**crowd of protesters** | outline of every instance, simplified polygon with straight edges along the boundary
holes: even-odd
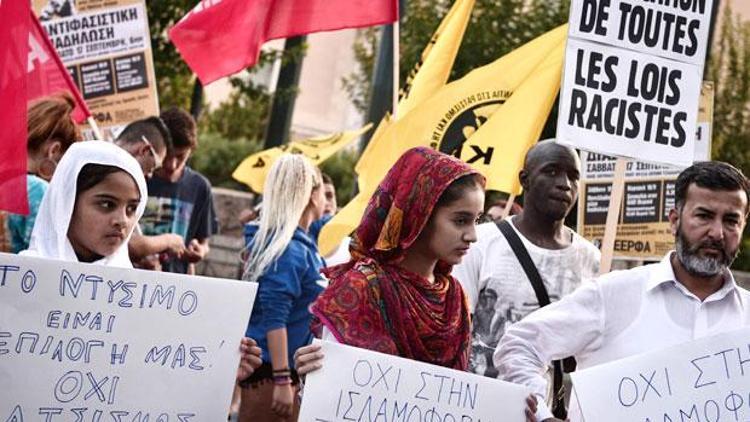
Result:
[[[401,155],[371,198],[360,224],[333,257],[323,258],[316,247],[320,231],[337,211],[334,182],[302,155],[283,155],[273,163],[265,182],[261,206],[244,214],[245,246],[242,280],[257,282],[259,287],[244,339],[236,380],[241,389],[240,421],[297,421],[305,375],[327,364],[319,345],[310,345],[314,337],[526,385],[534,392],[526,400],[526,421],[582,421],[574,400],[567,415],[563,373],[750,325],[750,293],[738,286],[729,269],[738,252],[749,209],[750,182],[737,168],[722,162],[699,162],[683,171],[676,180],[674,208],[668,214],[676,246],[660,262],[598,276],[600,253],[596,247],[563,224],[578,199],[580,161],[575,151],[548,139],[529,149],[518,178],[524,190],[523,208],[503,201],[485,205],[485,179],[467,164],[429,148],[414,148]],[[75,102],[68,95],[60,95],[33,101],[28,111],[28,168],[29,216],[2,214],[2,251],[63,260],[191,274],[209,252],[209,238],[219,230],[209,181],[187,164],[198,143],[196,121],[177,107],[127,125],[113,142],[81,140],[81,133],[71,117]]]

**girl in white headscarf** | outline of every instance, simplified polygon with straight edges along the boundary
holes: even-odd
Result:
[[[148,197],[144,174],[139,164],[128,152],[113,144],[101,141],[87,141],[73,144],[60,161],[42,201],[31,236],[29,249],[20,254],[76,262],[85,262],[108,266],[132,268],[128,253],[128,241],[137,222],[143,214]],[[261,351],[252,340],[245,338],[240,345],[241,357],[237,377],[244,380],[261,364]]]
[[[127,243],[137,222],[144,211],[147,199],[147,190],[144,175],[138,163],[130,154],[113,144],[101,141],[87,141],[72,145],[60,161],[41,204],[32,233],[29,249],[21,254],[62,260],[94,263],[107,266],[132,267],[128,253]]]

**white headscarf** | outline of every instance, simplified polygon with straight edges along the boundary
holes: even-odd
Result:
[[[127,152],[114,144],[102,141],[85,141],[75,143],[66,151],[57,167],[42,201],[34,225],[28,250],[21,252],[22,255],[42,257],[77,262],[77,257],[67,235],[76,199],[76,186],[79,173],[86,164],[97,164],[118,167],[131,175],[136,182],[140,193],[140,200],[136,212],[136,222],[140,219],[144,211],[148,196],[145,178],[138,162]],[[94,263],[101,265],[132,268],[128,252],[128,242],[132,233],[131,229],[122,245],[112,254]]]

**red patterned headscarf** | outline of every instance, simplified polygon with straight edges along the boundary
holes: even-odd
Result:
[[[425,227],[440,196],[452,182],[463,176],[477,173],[471,167],[456,159],[428,148],[420,147],[408,150],[394,165],[371,198],[362,220],[355,234],[350,250],[352,258],[349,263],[323,270],[330,280],[330,284],[313,305],[314,327],[318,332],[325,325],[341,343],[462,370],[467,368],[470,341],[470,318],[466,300],[460,285],[450,274],[451,267],[447,263],[437,262],[434,283],[399,266],[405,252],[414,242]]]

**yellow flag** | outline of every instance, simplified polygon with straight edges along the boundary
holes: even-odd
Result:
[[[367,166],[366,162],[367,163],[370,152],[373,147],[377,142],[385,131],[392,123],[392,118],[390,114],[391,113],[387,113],[380,122],[376,128],[367,145],[361,155],[354,168],[355,172],[359,175],[362,171],[362,168]]]
[[[423,52],[419,61],[408,77],[401,91],[401,98],[398,104],[397,112],[398,116],[404,115],[410,111],[416,106],[431,96],[447,82],[472,12],[476,0],[456,0],[448,13],[444,18]]]
[[[487,169],[499,166],[510,166],[513,180],[517,177],[515,167],[524,155],[508,156],[495,152],[498,147],[496,143],[500,139],[517,143],[522,147],[509,150],[519,151],[537,140],[549,108],[547,98],[557,95],[567,29],[566,24],[535,39],[488,65],[476,69],[460,79],[446,85],[421,104],[386,127],[377,142],[373,144],[366,162],[362,165],[359,173],[360,195],[368,199],[387,172],[404,151],[415,146],[428,146],[460,157],[484,173]],[[341,242],[340,233],[353,231],[362,216],[365,199],[347,204],[357,211],[345,209],[322,229],[319,248],[324,254],[332,250]],[[496,113],[514,96],[517,90],[525,100],[513,100],[514,107],[530,107],[507,114],[519,120],[502,119],[507,126],[493,125],[497,139],[492,141],[490,130],[479,132],[481,126],[495,118]],[[500,134],[514,126],[519,126],[512,129],[514,134],[524,133],[528,138],[512,138]],[[488,180],[488,187],[504,186],[514,181]],[[481,141],[475,144],[467,141],[477,134],[482,134]],[[529,100],[529,95],[540,95],[539,101]],[[556,67],[557,81],[550,77]],[[528,129],[519,128],[523,124],[533,125]],[[533,117],[542,115],[541,124]],[[334,237],[333,227],[340,227]],[[547,85],[533,86],[534,82]],[[494,172],[486,176],[497,177]]]
[[[521,187],[518,178],[527,151],[538,140],[558,93],[560,84],[564,53],[564,42],[559,52],[548,56],[526,80],[516,89],[511,97],[472,136],[468,137],[461,150],[460,158],[464,161],[468,161],[476,151],[492,151],[492,155],[498,158],[491,162],[479,161],[471,164],[487,178],[487,189],[500,191],[517,195],[521,193]]]
[[[420,61],[415,65],[400,92],[401,97],[397,107],[398,117],[406,114],[445,85],[448,79],[476,0],[456,0],[453,5],[440,24],[420,56]],[[355,167],[355,172],[359,174],[368,161],[372,145],[378,142],[385,128],[389,126],[394,120],[391,115],[386,115],[381,121]]]
[[[254,191],[262,193],[266,176],[274,161],[282,154],[286,152],[303,154],[317,165],[321,163],[366,132],[371,128],[373,124],[369,124],[355,131],[339,132],[329,135],[292,142],[253,154],[244,159],[231,175],[234,179],[247,185]]]

